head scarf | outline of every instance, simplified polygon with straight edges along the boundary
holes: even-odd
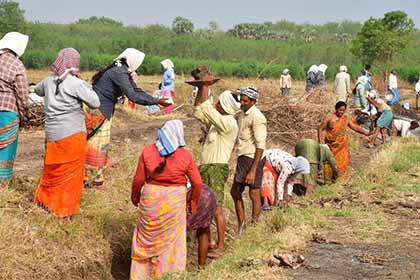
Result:
[[[364,85],[365,84],[368,82],[368,78],[365,76],[359,76],[357,80],[357,83],[360,84]]]
[[[317,65],[312,65],[309,69],[307,73],[313,72],[314,73],[318,72],[318,70],[319,70]]]
[[[171,120],[166,122],[162,128],[158,129],[158,137],[156,143],[155,143],[158,149],[161,156],[166,156],[171,154],[176,151],[177,148],[185,146],[184,134],[182,121],[178,120]]]
[[[339,71],[342,72],[347,72],[348,70],[346,66],[344,65],[343,65],[339,67]]]
[[[227,90],[223,92],[220,94],[219,99],[220,104],[225,112],[231,115],[234,115],[240,108],[240,104],[233,96],[231,91]]]
[[[241,87],[240,90],[240,95],[244,95],[247,96],[252,99],[257,100],[259,99],[260,95],[260,94],[257,88],[253,86],[248,86],[250,87]]]
[[[291,161],[292,166],[295,173],[300,174],[309,174],[310,172],[310,166],[309,161],[305,158],[301,156],[297,156],[299,157],[293,157],[293,159]]]
[[[123,58],[125,58],[130,72],[134,72],[139,68],[143,61],[145,57],[144,53],[136,49],[132,48],[128,48],[122,52],[119,56],[114,59],[114,61],[117,61]]]
[[[287,75],[289,72],[289,68],[288,70],[287,68],[283,70],[282,74]]]
[[[166,60],[161,61],[161,64],[165,70],[169,69],[170,68],[174,68],[174,66],[173,62],[169,59],[164,59]]]
[[[0,54],[5,52],[6,48],[12,51],[19,57],[23,55],[27,46],[29,38],[28,36],[17,32],[10,32],[6,34],[5,34],[3,38],[0,41]]]
[[[53,63],[50,67],[51,71],[58,76],[57,80],[63,81],[69,73],[72,74],[76,74],[79,72],[80,58],[80,54],[76,49],[72,48],[66,48],[61,50],[60,51],[57,57]]]
[[[327,71],[328,66],[324,64],[322,64],[318,66],[318,71],[321,71],[325,76],[326,69]]]

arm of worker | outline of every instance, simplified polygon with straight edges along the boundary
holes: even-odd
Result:
[[[253,123],[253,132],[255,140],[256,150],[251,168],[250,169],[245,180],[245,183],[249,184],[253,184],[255,182],[256,172],[258,165],[261,161],[266,145],[267,131],[266,124],[266,120],[264,116],[261,116],[256,118]]]
[[[329,117],[326,117],[321,124],[318,130],[318,140],[320,144],[324,144],[325,142],[325,132],[327,128],[328,122]]]
[[[137,104],[144,105],[154,105],[158,104],[164,106],[170,105],[163,100],[165,99],[159,99],[151,96],[141,89],[136,87],[133,81],[131,81],[127,72],[122,69],[116,67],[115,71],[110,76],[115,85],[119,88],[122,94],[128,97],[128,99]]]
[[[16,81],[15,85],[17,106],[20,117],[21,122],[21,126],[25,126],[24,122],[25,122],[28,109],[28,97],[29,91],[27,77],[24,71],[21,72],[23,73],[16,75],[16,76],[15,82]]]
[[[205,101],[205,102],[200,105],[199,104],[200,110],[200,111],[205,119],[205,121],[211,125],[213,125],[217,130],[221,132],[225,132],[229,131],[229,128],[223,120],[222,116],[212,104],[209,99]]]
[[[139,158],[137,167],[135,175],[132,184],[131,199],[132,203],[136,206],[139,204],[141,193],[142,187],[144,186],[146,179],[146,173],[143,153],[142,153]]]
[[[337,93],[338,79],[337,75],[334,81],[333,89],[334,93]]]
[[[39,96],[43,97],[45,96],[44,85],[44,80],[43,80],[37,84],[34,89],[34,92]]]
[[[347,95],[349,95],[351,91],[350,79],[350,75],[346,75],[346,81],[345,79],[346,89]]]
[[[284,83],[283,79],[284,81],[284,77],[282,74],[280,78],[280,83],[279,84],[280,88],[283,88],[284,87]]]
[[[190,157],[189,164],[187,170],[187,176],[189,179],[191,183],[192,188],[191,189],[191,194],[190,211],[193,215],[196,211],[198,206],[199,199],[202,191],[202,180],[198,169],[191,155]]]
[[[331,167],[333,171],[333,175],[335,179],[339,177],[338,167],[334,156],[328,147],[321,147],[323,154],[324,154],[323,159],[326,160]],[[323,167],[323,162],[321,162],[321,167]]]
[[[209,120],[205,116],[203,112],[203,108],[202,103],[208,100],[208,96],[209,88],[208,86],[204,86],[200,87],[196,95],[195,101],[194,104],[194,109],[193,116],[198,120],[208,127],[210,127],[211,124]]]
[[[365,130],[359,125],[356,122],[353,118],[350,118],[349,123],[348,121],[348,126],[354,131],[366,136],[369,136],[373,134],[374,133]]]
[[[94,91],[90,85],[83,81],[82,82],[76,92],[77,98],[81,100],[91,108],[99,108],[100,104],[100,101],[98,96],[95,91]]]

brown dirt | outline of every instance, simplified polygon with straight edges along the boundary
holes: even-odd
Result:
[[[300,269],[290,274],[291,277],[297,277],[301,279],[341,279],[356,275],[362,277],[387,277],[390,270],[395,275],[404,269],[403,264],[409,267],[404,275],[408,276],[413,270],[413,264],[420,263],[419,254],[413,254],[415,248],[420,253],[420,242],[411,242],[405,242],[404,247],[395,244],[389,245],[365,244],[361,243],[331,246],[313,245],[304,253],[311,263],[319,263],[319,269],[307,271]],[[312,132],[304,133],[300,131],[312,130],[316,128],[325,113],[333,110],[334,96],[326,95],[327,104],[320,104],[309,102],[299,106],[289,106],[297,99],[280,97],[271,87],[263,88],[265,95],[259,106],[265,112],[268,119],[270,139],[268,147],[284,147],[290,151],[295,140],[301,137],[315,138]],[[164,123],[165,118],[145,120],[141,120],[132,116],[123,110],[117,110],[116,114],[118,121],[113,124],[111,156],[118,158],[122,155],[123,147],[128,145],[128,149],[134,153],[139,154],[143,146],[154,141],[156,134],[156,129]],[[19,139],[19,145],[17,158],[15,164],[15,171],[18,177],[30,177],[32,184],[42,171],[45,138],[43,129],[31,129],[21,132]],[[119,244],[119,239],[111,240],[111,247],[114,257],[112,263],[112,272],[115,279],[127,279],[130,265],[130,244]],[[199,123],[191,117],[191,106],[186,105],[180,111],[180,118],[184,121],[186,138],[193,156],[198,160],[200,147],[198,141],[202,134]],[[353,256],[360,255],[370,250],[380,256],[388,252],[394,255],[384,261],[389,265],[389,269],[382,269],[370,264],[363,264],[358,260],[354,260]],[[353,168],[360,169],[367,161],[366,154],[373,153],[362,146],[364,139],[353,136],[354,141],[358,143],[352,151]],[[190,270],[196,267],[197,254],[194,233],[189,233],[188,269]],[[227,245],[233,241],[236,218],[234,212],[227,210]],[[414,221],[404,219],[401,224],[401,229],[404,237],[408,236],[408,230],[420,229],[420,225]],[[357,274],[350,274],[356,267],[361,272]],[[227,87],[227,82],[221,82],[220,88]],[[402,91],[402,96],[409,96],[409,91]],[[410,228],[402,226],[409,221]],[[234,166],[234,159],[232,159],[232,171]],[[237,86],[229,83],[230,88]],[[282,135],[283,132],[291,133]],[[245,81],[237,81],[238,84]]]

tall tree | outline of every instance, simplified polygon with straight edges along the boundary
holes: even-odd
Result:
[[[24,32],[26,31],[26,21],[24,15],[24,10],[20,8],[19,4],[17,2],[5,0],[0,0],[0,34],[2,37],[5,33],[13,31]]]
[[[378,63],[386,66],[386,70],[389,70],[390,66],[394,61],[395,55],[403,52],[412,41],[414,38],[414,22],[409,18],[405,12],[399,11],[393,11],[385,14],[384,18],[380,19],[370,18],[365,22],[360,31],[352,42],[351,47],[352,54],[359,58],[364,63],[369,64]]]
[[[193,33],[194,27],[194,25],[192,21],[186,18],[178,16],[179,17],[175,17],[172,23],[172,27],[173,31],[177,34],[189,34]]]

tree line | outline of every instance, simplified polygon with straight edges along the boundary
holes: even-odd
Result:
[[[141,27],[137,26],[127,26],[120,22],[106,17],[92,17],[65,24],[30,22],[25,19],[24,12],[16,2],[2,0],[0,4],[0,35],[12,30],[23,32],[31,36],[27,51],[22,58],[28,68],[40,69],[50,65],[59,49],[66,47],[73,47],[80,51],[82,58],[81,69],[86,70],[96,70],[109,64],[115,56],[127,47],[137,48],[146,53],[146,59],[139,72],[146,74],[160,74],[160,59],[169,57],[175,61],[177,73],[186,74],[196,65],[202,63],[210,63],[215,73],[222,76],[259,77],[278,77],[282,69],[288,67],[296,79],[303,79],[307,68],[313,64],[325,63],[330,66],[326,78],[332,78],[339,65],[346,64],[353,76],[357,76],[364,63],[377,63],[376,68],[379,72],[391,65],[400,70],[401,79],[413,80],[419,75],[418,59],[420,35],[405,14],[394,14],[387,20],[383,19],[379,20],[371,19],[364,24],[346,21],[339,23],[328,23],[321,25],[299,24],[287,21],[259,23],[241,23],[226,31],[220,30],[216,22],[210,22],[208,28],[196,29],[189,19],[176,17],[170,27],[158,24]],[[405,37],[383,32],[387,29],[404,30]],[[378,49],[384,45],[392,45],[391,51]],[[375,41],[371,37],[376,34],[383,34],[382,38]],[[383,56],[374,57],[377,52]],[[398,46],[392,42],[400,42]]]

